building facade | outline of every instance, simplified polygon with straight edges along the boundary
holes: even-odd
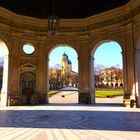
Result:
[[[123,6],[86,18],[82,19],[62,19],[60,23],[60,31],[59,36],[51,36],[46,32],[47,26],[47,20],[28,17],[16,14],[5,9],[0,6],[0,45],[5,49],[4,62],[3,81],[2,94],[1,104],[4,106],[9,105],[20,105],[25,102],[25,93],[23,94],[22,86],[25,85],[25,86],[30,85],[29,91],[26,91],[26,95],[31,95],[31,89],[37,95],[33,98],[34,102],[36,101],[44,103],[49,103],[48,98],[49,85],[48,66],[49,60],[48,56],[52,49],[60,45],[65,44],[75,49],[78,55],[79,83],[79,103],[87,103],[87,99],[89,103],[95,103],[95,87],[93,64],[94,66],[94,54],[98,46],[105,42],[110,41],[115,41],[121,46],[122,50],[123,67],[124,79],[124,97],[123,101],[125,106],[132,106],[133,108],[135,102],[138,108],[140,105],[140,72],[140,67],[140,0],[132,0]],[[33,54],[28,54],[24,53],[23,48],[24,44],[32,44],[35,50]]]
[[[108,68],[106,68],[101,70],[100,73],[100,77],[99,75],[100,81],[99,80],[100,84],[102,84],[107,87],[113,87],[111,88],[116,87],[123,87],[123,70],[118,68],[112,67]]]
[[[64,53],[62,57],[61,65],[62,63],[61,67],[62,65],[61,75],[65,75],[64,74],[72,72],[72,64],[68,57],[68,55]]]

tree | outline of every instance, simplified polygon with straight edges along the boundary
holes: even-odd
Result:
[[[104,67],[106,66],[99,64],[95,64],[94,67],[94,72],[95,82],[96,86],[98,83],[102,83],[103,79],[103,75],[101,75],[101,70],[106,68]]]
[[[4,61],[3,57],[0,57],[0,65],[2,68]]]
[[[53,85],[54,86],[58,87],[59,84],[60,89],[63,85],[68,86],[70,85],[73,86],[75,85],[78,86],[78,74],[76,72],[70,71],[66,71],[66,72],[62,74],[62,67],[58,64],[54,65],[54,66],[49,68],[49,83]]]
[[[100,64],[95,64],[94,67],[94,74],[96,75],[100,75],[100,71],[103,69],[105,69],[105,66]]]

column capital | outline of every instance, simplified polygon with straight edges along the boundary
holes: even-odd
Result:
[[[94,61],[96,59],[92,56],[89,56],[89,59]]]
[[[80,56],[79,54],[77,57],[78,62],[79,61],[81,57]]]
[[[122,51],[121,54],[124,55],[124,51]]]
[[[50,60],[50,58],[48,57],[46,57],[46,61],[49,62]]]

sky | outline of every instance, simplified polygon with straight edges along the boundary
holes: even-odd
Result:
[[[35,50],[35,49],[32,45],[28,44],[25,44],[23,47],[23,51],[27,54],[32,54]]]
[[[69,59],[72,63],[72,71],[78,72],[78,58],[77,60],[78,57],[77,52],[72,48],[68,46],[60,46],[62,47],[58,47],[52,50],[51,54],[50,52],[49,60],[50,58],[49,65],[50,67],[55,65],[56,64],[60,64],[61,66],[61,62],[62,56],[64,53],[68,55]]]
[[[95,57],[95,64],[100,64],[106,66],[104,67],[118,66],[116,65],[120,66],[121,69],[122,67],[122,53],[121,55],[122,50],[120,46],[117,42],[115,42],[111,41],[113,42],[108,42],[104,43],[97,48],[95,52],[94,59]]]
[[[7,47],[4,42],[0,41],[0,57],[2,57],[7,54],[8,54],[8,50]]]
[[[120,66],[118,67],[122,68],[122,53],[121,55],[122,50],[120,46],[117,42],[108,42],[104,43],[98,47],[97,48],[93,57],[95,58],[95,64],[102,65],[106,67],[116,66]],[[62,46],[58,47],[52,50],[52,52],[50,54],[49,59],[50,57],[49,66],[54,66],[56,64],[60,64],[61,66],[61,59],[64,52],[68,55],[70,60],[71,60],[72,64],[72,70],[76,72],[78,72],[78,62],[77,58],[78,56],[76,52],[73,48],[66,46]]]
[[[3,57],[4,51],[0,46],[0,57]]]

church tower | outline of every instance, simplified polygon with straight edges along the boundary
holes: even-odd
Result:
[[[72,71],[72,64],[70,60],[69,61],[68,56],[64,51],[64,54],[62,56],[62,62],[61,60],[62,69],[61,74],[64,75],[64,74]]]

